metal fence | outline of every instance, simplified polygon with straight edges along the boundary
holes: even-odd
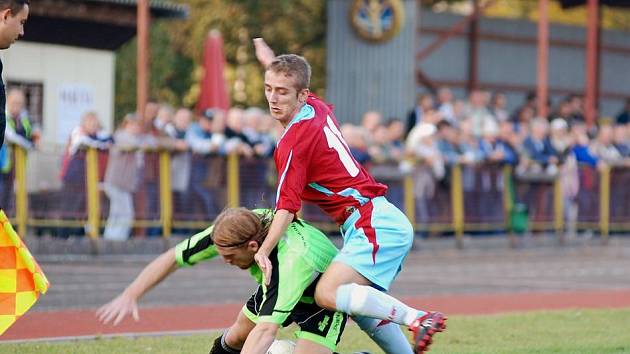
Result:
[[[417,171],[425,167],[419,164],[409,173],[402,173],[396,164],[370,166],[376,179],[389,185],[388,198],[405,212],[418,231],[439,235],[445,233],[454,234],[459,243],[464,232],[510,232],[510,216],[516,202],[527,206],[528,227],[529,231],[554,231],[561,235],[567,226],[566,203],[575,203],[578,211],[575,221],[577,229],[599,231],[605,241],[610,231],[630,231],[630,168],[619,167],[596,169],[586,166],[579,167],[580,191],[574,200],[566,200],[562,194],[562,181],[556,177],[536,178],[515,178],[511,167],[494,164],[452,167],[444,180],[434,182],[432,193],[418,193]],[[275,199],[276,174],[272,159],[248,159],[237,156],[206,156],[163,150],[145,150],[138,187],[133,191],[133,234],[137,236],[169,236],[180,231],[185,233],[206,227],[225,206],[272,207]],[[27,156],[27,151],[13,146],[14,168],[0,175],[2,207],[18,228],[20,235],[49,233],[60,236],[81,235],[97,238],[101,235],[109,214],[109,201],[104,192],[104,177],[110,152],[89,148],[67,157],[59,150],[38,151]],[[337,226],[314,205],[305,204],[299,215],[327,231],[339,230]],[[179,174],[188,171],[182,184]],[[132,155],[138,151],[124,151]],[[513,194],[508,186],[514,186]]]

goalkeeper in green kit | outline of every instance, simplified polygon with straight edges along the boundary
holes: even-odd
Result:
[[[214,225],[184,241],[164,253],[148,265],[120,295],[97,311],[97,316],[101,322],[118,324],[124,317],[130,314],[138,321],[138,299],[177,268],[191,266],[220,255],[226,263],[248,270],[259,286],[237,317],[236,322],[220,337],[216,339],[210,353],[265,353],[273,341],[279,328],[294,322],[301,328],[295,333],[298,340],[294,353],[330,354],[334,351],[346,324],[347,315],[318,307],[313,300],[314,292],[318,280],[337,253],[337,249],[321,231],[301,220],[295,220],[270,256],[274,269],[269,285],[264,285],[262,273],[253,258],[267,234],[273,215],[272,210],[260,209],[252,211],[242,208],[230,208],[221,213],[217,218]]]

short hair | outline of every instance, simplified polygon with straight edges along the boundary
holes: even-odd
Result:
[[[139,118],[137,114],[136,116],[136,113],[127,113],[123,118],[121,125],[124,126],[128,124],[129,123],[141,123]]]
[[[427,98],[429,98],[433,99],[433,94],[432,94],[428,92],[423,92],[425,93],[422,93],[417,96],[417,101],[415,102],[419,102]]]
[[[24,7],[26,5],[30,5],[30,1],[28,0],[0,0],[0,9],[4,10],[5,9],[10,9],[13,14],[14,15],[21,11]]]
[[[397,123],[403,123],[402,120],[396,117],[391,117],[386,121],[385,126],[389,127],[390,126]]]
[[[26,95],[23,89],[18,87],[13,87],[9,89],[6,94],[7,97],[11,97],[17,95],[21,96],[24,99],[26,99]]]
[[[217,110],[211,108],[207,108],[209,109],[204,110],[200,116],[201,119],[213,120],[214,118],[217,114],[218,113]]]
[[[86,112],[85,110],[81,116],[81,120],[86,119],[88,117],[97,117],[98,119],[98,115],[96,111],[92,110],[87,110]]]
[[[526,95],[526,101],[531,101],[535,100],[537,95],[535,91],[529,91]]]
[[[448,121],[444,119],[441,119],[437,124],[437,130],[440,131],[446,128],[453,127],[453,125]]]
[[[82,113],[80,121],[80,126],[84,126],[88,121],[90,118],[95,119],[98,124],[100,130],[101,124],[97,112],[92,110],[89,110]]]
[[[282,73],[288,76],[295,78],[295,86],[298,91],[309,88],[311,75],[311,68],[307,61],[304,57],[293,54],[284,54],[276,57],[266,69],[278,73]]]

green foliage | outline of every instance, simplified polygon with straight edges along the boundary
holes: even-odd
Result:
[[[150,56],[149,97],[157,100],[175,105],[181,105],[183,96],[189,88],[192,82],[193,61],[173,49],[169,34],[169,24],[165,22],[154,22],[150,30],[151,51]],[[115,109],[115,121],[118,122],[125,114],[136,110],[136,103],[137,41],[135,38],[127,43],[118,51],[116,59],[116,86]]]
[[[265,1],[249,0],[178,0],[189,6],[189,18],[184,21],[178,20],[154,22],[151,29],[151,50],[150,97],[177,105],[194,106],[199,93],[199,86],[202,76],[203,43],[210,30],[217,29],[222,33],[227,64],[226,72],[232,103],[238,105],[254,105],[265,106],[263,91],[262,69],[255,57],[251,38],[262,36],[278,54],[291,52],[305,56],[312,66],[314,74],[311,83],[312,90],[323,96],[325,84],[325,46],[326,10],[325,1],[298,0]],[[116,118],[120,117],[126,112],[135,110],[136,86],[136,41],[135,38],[118,51],[116,67]],[[238,94],[234,84],[240,80],[242,94]]]

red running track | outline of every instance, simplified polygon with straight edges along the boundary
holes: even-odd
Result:
[[[136,322],[129,317],[116,327],[103,325],[97,321],[94,310],[69,310],[49,312],[30,312],[21,318],[0,338],[0,342],[10,340],[51,339],[69,337],[166,332],[181,332],[227,328],[232,322],[243,304],[209,304],[197,306],[176,306],[145,308],[140,310],[140,321]],[[522,293],[475,295],[451,295],[409,298],[404,299],[407,303],[417,308],[439,310],[450,315],[466,315],[487,314],[522,311],[568,309],[573,308],[615,308],[630,307],[630,288],[625,290],[571,291],[547,293]]]

